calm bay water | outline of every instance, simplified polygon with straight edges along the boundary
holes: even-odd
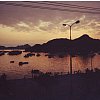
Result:
[[[65,56],[64,58],[60,58],[55,56],[54,58],[47,58],[49,57],[45,56],[45,53],[40,53],[41,56],[37,57],[38,56],[33,56],[28,58],[24,58],[24,55],[28,53],[24,52],[23,53],[19,55],[15,55],[11,56],[6,54],[2,56],[0,56],[0,74],[5,73],[7,74],[9,80],[10,79],[19,78],[23,78],[25,74],[28,78],[28,76],[31,76],[31,70],[33,69],[37,69],[43,72],[68,72],[69,70],[69,56]],[[91,59],[89,58],[85,58],[78,56],[77,57],[73,57],[73,71],[80,70],[84,71],[87,68],[91,68]],[[97,54],[93,57],[92,62],[93,68],[98,67],[96,68],[100,68],[100,55]],[[30,63],[28,64],[24,64],[26,65],[19,66],[19,62],[23,61],[21,62],[26,61]],[[14,63],[10,63],[10,61],[14,61]]]

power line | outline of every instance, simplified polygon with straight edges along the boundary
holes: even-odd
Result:
[[[38,6],[32,5],[30,5],[26,4],[28,5],[22,4],[12,3],[4,2],[0,2],[0,4],[6,5],[17,6],[23,7],[34,8],[42,9],[51,10],[63,11],[66,12],[64,11],[73,12],[86,13],[96,14],[100,14],[100,12],[96,12],[86,11],[74,10],[68,9],[64,9],[51,7]]]
[[[58,3],[52,2],[46,1],[48,2],[40,2],[28,1],[23,1],[26,2],[40,4],[42,4],[54,6],[66,7],[79,9],[90,10],[100,11],[100,8],[89,7],[83,6],[74,5],[68,4]]]

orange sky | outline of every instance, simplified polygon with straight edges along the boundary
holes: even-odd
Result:
[[[65,12],[49,10],[41,9],[35,9],[29,8],[19,7],[4,5],[0,4],[0,41],[0,45],[12,46],[20,44],[25,44],[27,43],[33,45],[37,43],[41,43],[40,44],[48,41],[49,40],[57,38],[69,38],[69,27],[63,27],[62,24],[65,23],[71,24],[77,20],[80,20],[80,23],[72,26],[72,39],[76,38],[84,34],[87,34],[92,37],[100,39],[100,14],[90,14],[74,12]],[[66,3],[82,5],[84,6],[99,7],[100,3],[100,2],[66,2]]]

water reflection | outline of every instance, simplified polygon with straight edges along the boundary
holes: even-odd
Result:
[[[69,70],[69,55],[62,58],[57,57],[59,56],[55,56],[52,58],[48,58],[45,53],[40,53],[41,56],[37,57],[38,56],[34,56],[26,58],[24,56],[28,53],[24,52],[22,54],[18,55],[10,56],[6,54],[1,56],[0,57],[0,74],[5,73],[7,74],[8,78],[22,78],[27,74],[31,74],[30,70],[31,71],[33,69],[37,69],[43,72],[68,72]],[[84,69],[89,68],[90,70],[91,66],[91,59],[90,57],[86,57],[76,56],[77,57],[73,57],[73,71],[80,70],[84,71]],[[92,59],[92,64],[93,68],[99,68],[100,64],[99,59],[100,59],[100,55],[95,55]],[[19,62],[29,62],[28,64],[24,64],[21,66],[19,66]],[[14,63],[10,63],[10,61],[14,61]],[[35,55],[38,53],[34,53]]]

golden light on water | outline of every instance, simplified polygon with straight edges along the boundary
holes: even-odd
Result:
[[[45,73],[46,72],[63,72],[67,73],[69,70],[69,56],[63,57],[65,58],[60,58],[55,56],[54,58],[47,58],[49,57],[45,56],[45,53],[40,53],[41,56],[40,57],[34,56],[27,58],[29,59],[25,58],[24,59],[24,55],[28,53],[23,52],[21,55],[13,56],[6,55],[0,56],[0,63],[1,65],[0,70],[2,73],[6,73],[8,76],[8,78],[23,78],[25,74],[26,75],[32,76],[31,75],[31,73],[30,73],[32,69],[37,69]],[[75,71],[80,70],[84,72],[85,69],[88,68],[90,69],[91,67],[90,58],[85,59],[87,58],[77,57],[79,56],[73,58],[73,71]],[[98,65],[100,65],[99,61],[100,57],[99,55],[96,55],[93,59],[93,68],[99,68],[100,66]],[[22,61],[26,61],[30,63],[27,65],[19,66],[19,64],[18,63]],[[10,61],[11,61],[14,60],[14,63],[10,63]],[[4,62],[5,60],[5,64]]]

